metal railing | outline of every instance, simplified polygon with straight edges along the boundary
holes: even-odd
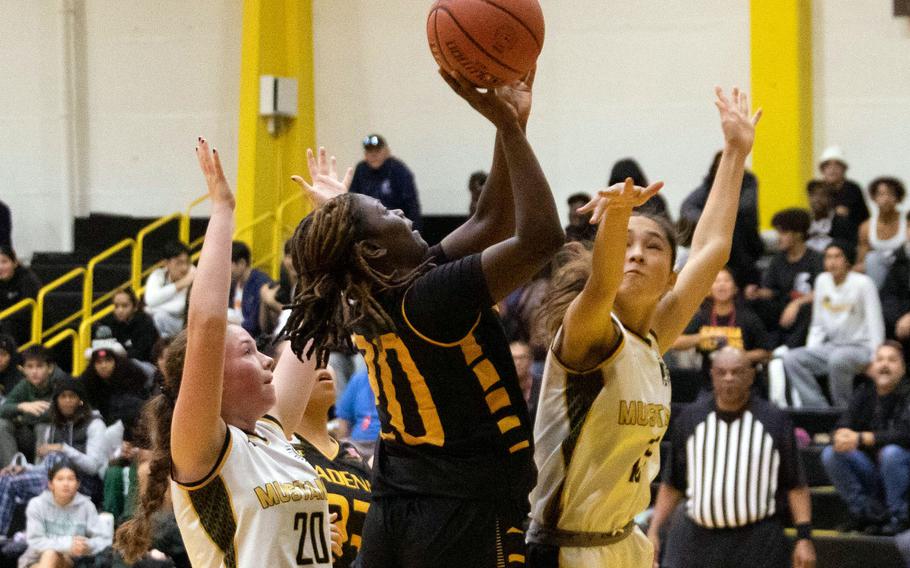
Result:
[[[41,288],[37,297],[37,307],[33,313],[32,324],[32,340],[41,344],[44,332],[43,328],[44,310],[45,299],[50,292],[77,278],[82,277],[86,274],[86,270],[83,266],[71,270],[57,279]],[[59,322],[48,329],[48,333],[52,333],[63,326]],[[72,316],[62,321],[78,319],[79,313]]]
[[[82,319],[90,317],[94,308],[110,299],[120,291],[130,286],[133,278],[129,278],[125,283],[120,284],[112,290],[108,291],[96,300],[94,297],[94,276],[97,265],[125,249],[129,249],[131,254],[131,262],[133,253],[136,247],[136,240],[129,238],[121,241],[98,254],[89,261],[83,289],[83,300]]]
[[[147,236],[161,227],[169,223],[176,221],[181,222],[184,217],[183,213],[175,213],[162,217],[146,226],[137,233],[136,240],[136,244],[133,250],[131,276],[132,286],[137,296],[141,296],[144,289],[142,279],[156,269],[160,263],[155,264],[145,271],[143,271],[143,263],[144,241]]]
[[[49,349],[52,348],[66,339],[71,339],[72,343],[72,375],[76,376],[81,373],[84,367],[76,371],[78,362],[82,361],[84,365],[85,356],[78,335],[74,329],[69,328],[62,331],[44,343],[44,346]]]
[[[303,196],[303,192],[298,192],[292,197],[281,203],[276,210],[273,239],[273,255],[271,269],[271,275],[273,279],[279,278],[282,260],[283,260],[283,248],[285,240],[291,235],[296,228],[296,225],[288,225],[285,218],[287,207],[301,200]]]
[[[267,221],[272,221],[275,225],[276,214],[273,212],[267,212],[258,216],[248,223],[236,229],[233,235],[233,240],[240,240],[239,236],[250,231]],[[274,258],[278,256],[279,262],[281,257],[276,254],[276,243],[273,232],[272,252],[258,259],[252,266],[253,268],[270,267]]]
[[[111,304],[82,321],[79,325],[78,334],[78,343],[80,347],[80,356],[74,359],[73,364],[73,375],[81,374],[88,364],[84,355],[87,349],[91,347],[91,329],[93,324],[113,313],[114,306]]]
[[[35,321],[35,312],[37,308],[37,303],[35,299],[31,298],[24,298],[15,304],[0,312],[0,320],[4,319],[16,313],[25,309],[31,309],[32,321]],[[30,324],[30,340],[19,350],[32,346],[38,342],[34,334],[34,326]]]

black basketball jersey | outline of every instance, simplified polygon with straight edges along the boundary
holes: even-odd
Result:
[[[473,499],[512,499],[527,508],[527,496],[535,481],[530,421],[506,338],[485,281],[479,253],[447,263],[438,245],[429,251],[437,264],[405,290],[389,294],[380,300],[396,326],[377,337],[355,336],[355,341],[366,360],[371,386],[376,398],[382,429],[374,465],[373,495],[426,495]]]
[[[353,563],[360,549],[364,522],[370,504],[371,496],[370,469],[353,445],[347,442],[340,442],[337,454],[331,459],[307,441],[299,434],[295,434],[292,443],[293,447],[312,465],[324,483],[328,499],[330,513],[335,513],[339,516],[335,523],[341,528],[343,556],[334,560],[333,566],[345,568]]]

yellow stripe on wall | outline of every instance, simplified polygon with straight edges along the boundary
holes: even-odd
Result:
[[[769,228],[771,219],[775,212],[788,207],[805,207],[808,201],[805,192],[806,183],[814,175],[813,144],[812,18],[812,2],[808,0],[750,0],[751,30],[751,85],[753,108],[763,107],[765,113],[759,127],[753,152],[753,168],[759,180],[759,207],[761,228]]]
[[[301,190],[288,179],[293,173],[305,174],[305,148],[315,147],[312,11],[311,0],[243,0],[242,54],[240,94],[238,179],[237,184],[237,226],[242,227],[265,213],[277,211],[278,205]],[[268,132],[266,119],[259,116],[259,79],[262,74],[296,78],[298,88],[297,117],[289,122],[277,137]],[[274,243],[274,224],[266,222],[238,237],[251,245],[254,263],[277,251],[281,251],[282,243]],[[289,207],[286,222],[294,226],[306,211],[302,200]]]

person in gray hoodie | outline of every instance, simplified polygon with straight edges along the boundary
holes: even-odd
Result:
[[[30,501],[26,510],[27,527],[26,532],[28,548],[18,562],[18,568],[38,567],[94,566],[94,556],[112,544],[112,527],[105,526],[90,499],[78,493],[79,482],[75,470],[62,464],[51,469],[48,474],[48,489]]]

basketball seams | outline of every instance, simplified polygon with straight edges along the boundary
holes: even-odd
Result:
[[[538,51],[542,50],[542,39],[538,39],[533,30],[521,19],[504,7],[491,0],[479,0],[490,6],[494,7],[507,14],[526,30],[528,34],[534,41],[537,45]]]
[[[490,53],[472,37],[464,27],[458,21],[453,13],[443,6],[438,6],[435,11],[444,11],[451,18],[452,22],[461,32],[464,38],[468,40],[482,53],[495,63],[500,66],[514,73],[520,74],[522,72],[504,63],[498,58]],[[509,16],[515,18],[510,13]]]
[[[431,15],[433,19],[433,32],[438,52],[446,69],[450,71],[455,68],[449,63],[439,37],[437,22],[437,15],[440,8],[438,5],[433,10]]]

